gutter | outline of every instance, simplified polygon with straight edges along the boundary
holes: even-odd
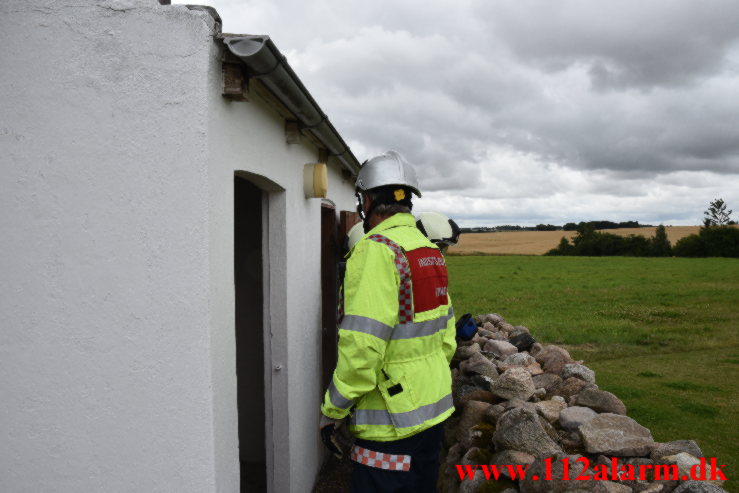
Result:
[[[347,170],[355,177],[361,167],[359,162],[328,118],[297,76],[271,39],[265,35],[239,35],[223,37],[223,42],[230,52],[245,64],[248,76],[259,80],[295,117],[303,128],[309,130],[328,151],[329,155],[338,159]]]

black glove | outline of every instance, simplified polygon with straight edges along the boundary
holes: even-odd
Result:
[[[339,433],[338,429],[341,424],[344,424],[339,420],[334,420],[323,415],[322,414],[319,426],[322,440],[324,444],[333,455],[340,459],[342,458],[343,452],[341,444],[338,438]]]

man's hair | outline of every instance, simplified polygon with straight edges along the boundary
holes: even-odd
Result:
[[[400,203],[380,203],[375,205],[372,212],[382,217],[389,216],[399,213],[411,213],[412,205],[409,207]],[[376,189],[365,191],[365,192],[373,202],[376,202],[381,194],[381,190]],[[410,191],[408,194],[408,203],[410,200]]]

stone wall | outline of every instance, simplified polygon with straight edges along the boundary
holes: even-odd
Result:
[[[617,396],[598,387],[594,372],[579,361],[574,361],[565,348],[537,343],[526,327],[509,325],[498,313],[475,317],[479,329],[472,340],[460,343],[452,363],[454,401],[457,411],[446,423],[440,490],[445,493],[499,492],[512,493],[602,492],[611,493],[665,493],[724,492],[719,483],[662,479],[655,476],[655,465],[674,466],[683,478],[704,454],[693,440],[680,440],[664,443],[655,442],[649,430],[627,416],[626,406]],[[498,481],[486,476],[481,464],[528,467],[525,480],[511,480],[511,470],[503,466]],[[563,481],[565,462],[569,462],[569,481]],[[551,480],[534,480],[533,476],[545,477],[548,466]],[[581,472],[590,476],[590,480],[574,480]],[[613,465],[617,464],[616,482],[602,478],[613,479]],[[641,480],[639,465],[646,474]],[[588,471],[582,471],[587,460],[589,464]],[[465,473],[466,480],[460,480],[460,472]],[[633,466],[634,476],[628,475]]]

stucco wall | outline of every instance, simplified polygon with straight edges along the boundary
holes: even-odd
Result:
[[[161,7],[152,0],[91,2],[8,0],[0,2],[0,164],[0,312],[2,316],[0,335],[0,490],[4,492],[157,491],[207,492],[216,490],[209,335],[208,193],[207,100],[213,23],[208,15],[179,6]]]
[[[305,199],[303,189],[303,165],[318,161],[318,150],[305,139],[299,144],[286,144],[283,118],[254,93],[249,102],[234,102],[224,99],[217,89],[210,94],[210,128],[211,238],[230,238],[233,230],[233,171],[245,171],[266,177],[283,188],[284,192],[269,194],[271,201],[279,203],[272,213],[270,227],[282,240],[270,245],[268,262],[275,291],[269,301],[273,310],[271,359],[266,364],[274,392],[270,403],[277,423],[275,429],[275,491],[305,492],[310,489],[323,456],[317,428],[319,418],[321,346],[320,199]],[[337,204],[337,209],[354,209],[353,185],[343,180],[337,163],[333,163],[329,168],[329,198]],[[212,271],[230,272],[229,260],[233,257],[233,241],[224,241],[212,246]],[[232,317],[232,293],[215,301],[223,306],[219,311],[226,317]],[[230,357],[231,334],[224,333],[218,343]],[[211,73],[214,80],[220,77],[220,56],[214,56]],[[225,404],[233,397],[226,397],[236,386],[220,381]],[[222,423],[233,422],[237,417],[226,410]],[[215,325],[227,328],[233,323],[225,319]],[[282,371],[273,371],[274,366],[282,366]],[[286,419],[288,427],[281,425]],[[225,375],[227,368],[220,368]]]
[[[0,314],[4,315],[0,332],[0,491],[130,491],[235,492],[239,485],[234,332],[233,223],[233,172],[241,170],[265,176],[276,186],[267,194],[265,243],[270,291],[265,294],[271,333],[266,342],[268,391],[275,428],[275,491],[308,491],[323,455],[316,429],[320,390],[320,200],[303,198],[302,165],[317,161],[318,150],[308,142],[286,145],[283,119],[259,97],[248,103],[229,102],[221,97],[220,44],[213,40],[214,24],[209,14],[179,6],[160,6],[153,0],[90,1],[15,0],[0,2],[0,164],[3,174],[0,184]],[[353,191],[334,162],[329,171],[329,196],[340,209],[353,209]]]

